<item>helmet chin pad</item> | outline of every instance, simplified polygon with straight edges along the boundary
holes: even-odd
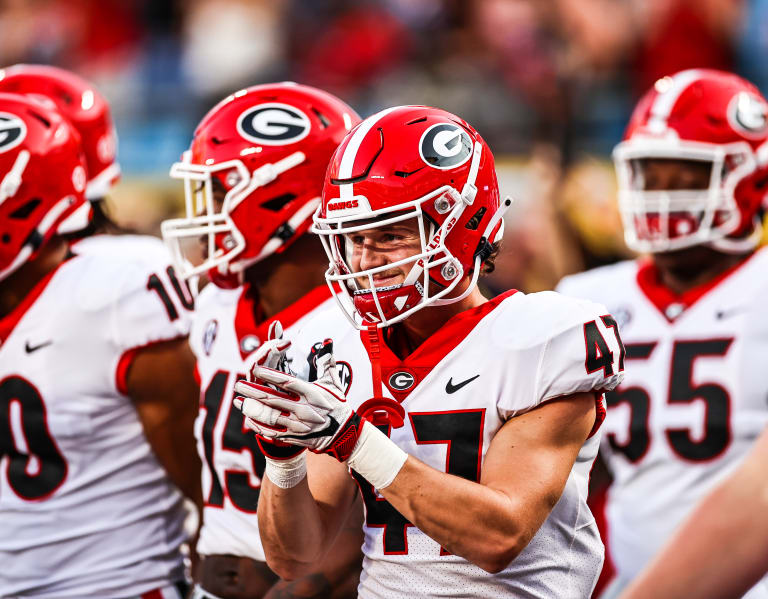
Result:
[[[243,273],[241,272],[234,273],[227,269],[226,272],[222,272],[219,267],[213,267],[207,270],[208,279],[218,287],[224,289],[235,289],[239,287],[243,284]]]
[[[419,290],[421,283],[407,285],[397,285],[372,289],[362,289],[353,292],[353,302],[355,309],[365,321],[376,323],[385,320],[389,321],[415,306],[422,301],[423,295]]]

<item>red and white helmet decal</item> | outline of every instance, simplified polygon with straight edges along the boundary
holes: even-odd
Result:
[[[420,156],[429,167],[441,169],[449,169],[457,167],[469,160],[473,152],[473,144],[467,132],[457,125],[452,123],[438,123],[427,129],[422,136],[419,145]]]
[[[762,98],[753,93],[747,92],[740,92],[732,98],[728,108],[728,116],[730,124],[733,128],[742,132],[745,136],[754,137],[760,139],[764,138],[768,129],[768,103]]]
[[[8,113],[0,113],[0,153],[7,152],[22,143],[26,136],[27,129],[23,120],[18,116]]]
[[[297,142],[308,135],[312,126],[309,117],[296,107],[281,103],[264,103],[249,108],[240,115],[237,120],[237,131],[246,139],[254,143],[266,145],[284,145]]]

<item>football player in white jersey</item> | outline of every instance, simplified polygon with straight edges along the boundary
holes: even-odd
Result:
[[[623,352],[616,323],[601,305],[548,293],[528,295],[511,291],[488,301],[475,285],[502,235],[502,215],[512,200],[501,202],[491,151],[468,123],[443,110],[418,105],[390,108],[368,118],[347,136],[332,158],[313,230],[321,236],[329,256],[328,283],[340,285],[339,309],[307,324],[294,345],[312,342],[313,383],[272,367],[285,347],[276,345],[271,359],[253,367],[253,382],[237,382],[237,402],[260,437],[311,449],[284,461],[268,459],[258,512],[268,564],[285,578],[299,576],[327,551],[360,489],[366,509],[363,571],[358,589],[359,597],[413,598],[438,596],[572,598],[589,596],[601,568],[603,549],[594,520],[586,505],[588,474],[599,444],[603,394],[622,379]],[[341,328],[346,317],[361,331]]]
[[[768,318],[763,304],[768,285],[768,250],[755,250],[761,234],[760,219],[768,183],[768,104],[756,88],[736,75],[712,70],[688,70],[660,79],[636,106],[623,141],[614,152],[619,182],[619,201],[628,247],[651,255],[564,278],[557,289],[566,294],[604,302],[619,321],[626,346],[628,374],[621,387],[607,396],[609,411],[602,454],[613,476],[607,507],[608,548],[617,574],[605,595],[612,598],[635,577],[697,503],[742,460],[768,421],[768,383],[761,373],[768,355]],[[760,586],[747,596],[768,598],[768,586]]]
[[[63,235],[86,223],[89,207],[84,198],[87,177],[78,133],[51,105],[26,95],[0,93],[0,405],[0,592],[0,596],[49,598],[80,597],[181,599],[184,574],[180,546],[184,540],[182,496],[170,480],[143,431],[152,426],[165,426],[176,409],[183,423],[185,408],[168,382],[155,379],[156,392],[166,394],[169,406],[156,406],[146,395],[150,387],[138,374],[155,357],[163,367],[163,352],[153,349],[186,334],[181,320],[168,318],[150,328],[142,326],[162,303],[146,286],[152,273],[111,255],[73,256]],[[184,445],[165,452],[181,466],[190,459],[171,455]],[[172,426],[166,433],[166,445],[176,439]]]
[[[157,456],[173,481],[199,510],[201,503],[200,480],[195,474],[200,466],[199,459],[183,450],[195,446],[192,431],[199,387],[193,382],[194,360],[186,339],[194,306],[194,299],[188,286],[179,280],[172,266],[169,253],[160,239],[149,235],[129,234],[110,219],[105,207],[105,196],[120,177],[120,167],[116,159],[117,137],[107,101],[94,86],[74,73],[54,66],[18,64],[0,70],[0,92],[28,94],[43,101],[50,101],[79,133],[86,163],[87,179],[85,195],[91,206],[91,216],[88,225],[67,235],[72,251],[79,255],[94,254],[114,264],[104,275],[103,286],[117,288],[120,284],[137,289],[145,288],[148,299],[140,304],[140,309],[119,314],[124,320],[114,326],[132,330],[132,335],[140,342],[121,358],[120,371],[126,380],[120,384],[134,401],[144,428],[144,433]],[[161,371],[172,393],[158,387],[155,379]],[[167,338],[158,335],[158,331],[168,328],[169,321],[175,333]],[[129,276],[135,279],[128,283],[123,280]],[[114,301],[122,301],[118,291]]]
[[[295,584],[278,582],[278,576],[267,567],[259,535],[256,512],[265,460],[253,434],[244,426],[244,416],[232,406],[234,382],[248,374],[246,358],[267,341],[270,324],[278,318],[289,333],[312,317],[317,310],[334,302],[323,278],[324,255],[317,239],[306,234],[321,194],[324,173],[333,151],[360,117],[340,99],[315,88],[289,83],[258,85],[236,92],[212,108],[197,127],[188,153],[171,168],[171,176],[185,181],[186,217],[165,221],[161,228],[184,277],[204,274],[213,282],[200,293],[190,337],[201,385],[200,409],[195,429],[202,466],[204,500],[203,523],[197,548],[201,558],[195,597],[245,598],[290,596],[301,587],[303,597],[327,597],[351,575],[354,584],[359,574],[361,537],[358,523],[353,529],[349,554],[336,556],[340,566]],[[265,443],[262,450],[269,452],[276,448]]]

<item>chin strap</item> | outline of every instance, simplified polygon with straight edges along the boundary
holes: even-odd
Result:
[[[482,261],[487,258],[488,248],[490,248],[494,242],[498,241],[502,238],[504,226],[503,221],[503,216],[512,204],[513,200],[510,196],[506,197],[489,222],[478,245],[478,249],[475,253],[475,257],[472,275],[469,285],[460,295],[455,297],[435,300],[432,305],[437,306],[446,305],[460,301],[467,297],[474,289],[479,278]],[[499,231],[492,241],[488,240],[495,227],[501,222]]]
[[[375,325],[368,325],[362,338],[368,352],[371,363],[373,396],[358,407],[356,411],[360,417],[370,421],[374,426],[388,426],[392,428],[399,428],[404,425],[405,413],[404,408],[396,400],[383,396],[383,390],[381,368],[381,342],[380,329]]]
[[[371,361],[372,375],[373,393],[374,397],[383,397],[383,394],[380,357],[381,353],[379,330],[376,324],[367,327],[367,335],[366,344],[368,348]]]
[[[26,150],[21,150],[18,155],[11,169],[6,174],[0,183],[0,204],[11,197],[15,196],[22,182],[22,175],[30,159],[30,153]]]

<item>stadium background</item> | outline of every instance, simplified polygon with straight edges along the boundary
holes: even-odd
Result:
[[[512,287],[528,291],[550,288],[565,274],[627,257],[615,200],[615,180],[610,158],[637,97],[659,77],[690,66],[734,70],[768,92],[768,0],[68,0],[0,0],[0,64],[47,63],[70,69],[93,81],[111,103],[117,129],[123,178],[110,197],[109,210],[121,225],[157,235],[160,221],[181,210],[182,184],[167,178],[168,169],[188,145],[196,122],[218,99],[246,85],[289,79],[320,87],[342,97],[364,117],[386,106],[409,103],[435,105],[461,115],[480,131],[495,153],[502,192],[515,198],[497,271],[484,283],[496,292]]]
[[[71,69],[94,81],[111,103],[119,136],[119,158],[124,174],[110,201],[111,212],[121,224],[157,234],[161,220],[179,211],[182,185],[167,178],[168,167],[188,145],[195,123],[219,98],[246,85],[279,80],[293,80],[318,86],[343,97],[364,116],[390,105],[409,103],[436,105],[463,116],[479,130],[495,152],[503,193],[516,197],[498,270],[486,283],[496,290],[515,287],[528,291],[550,288],[562,275],[626,256],[615,204],[615,181],[610,160],[610,149],[618,142],[635,99],[659,77],[688,66],[732,69],[768,91],[768,0],[24,0],[0,1],[0,64],[41,61]]]

